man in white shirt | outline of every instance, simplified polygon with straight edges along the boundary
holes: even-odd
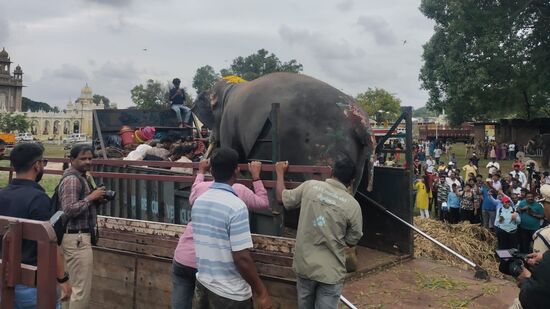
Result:
[[[492,188],[496,191],[498,192],[499,191],[502,189],[502,183],[501,185],[500,175],[497,173],[492,175]]]
[[[514,170],[509,173],[513,178],[518,178],[521,184],[522,189],[527,187],[527,178],[525,174],[521,171],[520,170],[519,165],[514,165]]]
[[[514,160],[515,158],[515,150],[516,146],[513,142],[508,145],[509,160]]]
[[[435,167],[436,161],[430,156],[428,156],[426,162],[426,169],[430,168],[431,166],[433,170],[434,165]]]
[[[443,152],[439,147],[434,150],[434,155],[436,164],[439,164],[439,161],[441,156]]]
[[[460,180],[456,178],[456,173],[452,172],[450,175],[450,177],[446,178],[446,183],[451,191],[452,189],[452,185],[455,184],[458,190],[461,190],[462,186]]]
[[[497,162],[496,162],[495,158],[491,158],[490,162],[486,165],[486,167],[488,170],[489,175],[493,175],[500,170],[500,164]]]

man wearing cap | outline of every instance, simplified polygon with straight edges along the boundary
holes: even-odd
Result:
[[[491,199],[493,203],[497,204],[496,219],[493,225],[496,227],[498,244],[497,246],[498,250],[517,248],[518,244],[517,229],[521,219],[519,215],[511,205],[511,201],[509,197],[501,194],[500,199],[494,199],[490,194],[488,199]]]

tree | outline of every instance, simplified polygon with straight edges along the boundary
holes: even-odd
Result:
[[[426,106],[415,109],[413,111],[412,117],[419,118],[436,117],[437,115],[437,113],[433,111],[430,111]]]
[[[47,112],[51,111],[52,107],[48,104],[47,103],[34,101],[26,97],[22,97],[22,111],[27,112],[25,111],[37,112],[41,110]]]
[[[370,117],[375,117],[378,122],[396,119],[400,112],[401,100],[394,95],[383,89],[379,88],[369,88],[366,92],[358,94],[356,98],[357,103],[365,110]]]
[[[550,3],[546,0],[517,1],[437,0],[422,0],[420,8],[424,15],[435,21],[435,32],[429,41],[424,46],[423,59],[424,63],[420,73],[423,88],[429,91],[428,109],[441,112],[444,108],[448,113],[451,123],[456,124],[469,120],[482,120],[506,116],[529,118],[543,114],[550,117],[550,70],[546,69],[550,66]]]
[[[294,59],[287,62],[281,62],[275,54],[271,53],[264,49],[260,49],[254,54],[244,57],[240,56],[234,59],[230,67],[231,68],[223,69],[220,72],[222,76],[233,75],[237,75],[246,80],[253,80],[264,75],[275,72],[291,72],[298,73],[303,70],[303,66]]]
[[[103,101],[103,106],[105,109],[109,109],[111,108],[110,103],[110,99],[102,95],[94,94],[92,98],[94,104],[95,102],[96,106],[98,104],[102,101]]]
[[[26,114],[21,114],[5,113],[0,115],[0,131],[3,132],[10,133],[14,131],[23,132],[27,131],[30,125],[26,118]]]
[[[192,85],[195,90],[199,93],[206,90],[210,89],[220,77],[215,71],[213,67],[209,65],[205,65],[197,69],[195,76],[194,76]]]
[[[145,86],[141,84],[134,87],[131,91],[131,99],[138,109],[151,109],[162,108],[167,106],[169,101],[168,100],[168,87],[163,86],[160,82],[149,79]]]

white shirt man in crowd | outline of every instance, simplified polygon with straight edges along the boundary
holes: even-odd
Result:
[[[527,178],[525,174],[521,170],[520,172],[520,168],[518,165],[514,165],[514,170],[509,173],[512,177],[513,178],[518,178],[521,184],[522,189],[527,187]]]
[[[486,167],[488,170],[489,175],[493,175],[500,170],[500,164],[497,162],[496,162],[495,158],[491,158],[491,159],[486,166]]]
[[[461,180],[457,179],[455,171],[450,174],[450,177],[446,178],[446,183],[448,186],[450,191],[451,189],[452,191],[452,185],[455,184],[456,184],[457,189],[461,190],[462,186],[460,181]]]

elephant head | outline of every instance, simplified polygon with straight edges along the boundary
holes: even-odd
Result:
[[[219,132],[221,119],[223,111],[225,95],[232,85],[221,78],[210,90],[200,92],[193,104],[192,110],[193,112],[205,126],[212,130],[212,137],[213,141],[219,141]]]

